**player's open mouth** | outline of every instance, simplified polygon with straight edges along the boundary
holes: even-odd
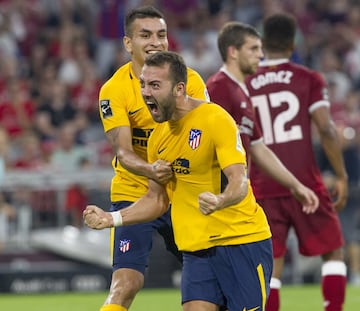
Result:
[[[146,103],[149,109],[152,113],[156,113],[158,111],[158,107],[157,106],[154,102],[148,101]]]

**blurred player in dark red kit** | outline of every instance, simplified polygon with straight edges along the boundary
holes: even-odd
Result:
[[[224,23],[218,35],[218,46],[221,57],[223,61],[223,66],[207,80],[207,87],[211,100],[228,111],[236,122],[241,134],[242,143],[246,152],[247,156],[257,163],[268,175],[285,187],[302,203],[304,213],[311,213],[315,212],[318,206],[318,199],[312,190],[306,187],[288,171],[275,155],[264,143],[261,131],[259,127],[255,122],[255,118],[248,92],[246,88],[245,81],[246,76],[255,72],[260,61],[263,56],[260,34],[250,25],[234,21]],[[227,182],[223,177],[223,188]]]
[[[335,127],[330,115],[328,95],[325,83],[320,74],[289,61],[293,51],[296,23],[294,17],[284,14],[277,14],[267,18],[264,22],[264,35],[263,42],[265,53],[265,60],[261,62],[255,75],[248,77],[247,85],[258,120],[264,134],[264,142],[297,178],[317,194],[320,204],[318,210],[312,214],[303,214],[301,204],[292,197],[288,189],[276,183],[261,171],[255,163],[251,164],[250,176],[256,197],[266,213],[273,233],[274,269],[272,278],[270,295],[267,306],[267,311],[278,311],[280,307],[279,291],[281,286],[281,278],[286,250],[286,242],[290,227],[294,227],[299,243],[299,251],[304,256],[321,256],[323,260],[321,273],[324,311],[342,311],[345,298],[346,282],[346,268],[343,257],[343,238],[337,212],[345,206],[348,193],[348,179]],[[322,146],[336,177],[334,199],[333,203],[321,178],[321,174],[315,159],[312,143],[312,123],[317,128]]]

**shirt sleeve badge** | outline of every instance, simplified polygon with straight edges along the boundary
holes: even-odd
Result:
[[[113,116],[112,110],[110,104],[110,100],[100,100],[100,107],[102,115],[104,119],[109,117]]]

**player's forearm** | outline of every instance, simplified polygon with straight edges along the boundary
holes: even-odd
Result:
[[[113,149],[117,159],[124,168],[130,172],[136,175],[144,176],[150,178],[152,177],[151,173],[153,168],[151,164],[148,163],[137,154],[134,151],[132,145],[132,139],[131,128],[123,126],[113,128],[106,132],[106,136]]]
[[[116,212],[112,212],[113,219],[117,219],[119,221],[113,225],[117,226],[123,226],[147,222],[151,221],[159,217],[167,211],[169,204],[168,198],[164,193],[156,195],[146,195],[141,198],[137,201],[128,207]]]
[[[264,172],[273,179],[283,186],[289,189],[293,189],[299,185],[298,179],[288,170],[274,153],[264,144],[257,144],[250,147],[250,152],[252,161]]]
[[[321,144],[329,162],[332,167],[335,174],[337,178],[347,180],[348,177],[347,174],[341,149],[339,140],[335,128],[332,128],[327,131],[322,132],[320,136],[321,138]]]
[[[243,166],[237,166],[242,168],[241,174],[236,174],[232,173],[230,174],[226,174],[227,172],[225,168],[224,172],[228,180],[228,183],[224,190],[221,194],[217,195],[219,202],[219,209],[224,208],[238,203],[242,201],[246,196],[248,192],[248,180],[246,176],[245,167]]]
[[[134,151],[122,149],[117,150],[117,158],[118,160],[125,169],[134,174],[147,177],[148,178],[152,178],[154,169],[153,165],[148,163],[135,153]]]

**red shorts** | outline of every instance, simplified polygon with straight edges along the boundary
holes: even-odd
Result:
[[[318,210],[313,214],[305,214],[302,210],[302,206],[295,198],[291,197],[271,198],[258,200],[258,202],[263,208],[268,218],[272,234],[273,248],[274,258],[283,257],[287,250],[286,246],[289,229],[293,227],[297,237],[299,245],[299,252],[305,256],[316,256],[328,253],[343,246],[344,242],[339,218],[337,213],[331,205],[331,201],[327,193],[317,193],[320,202]]]

